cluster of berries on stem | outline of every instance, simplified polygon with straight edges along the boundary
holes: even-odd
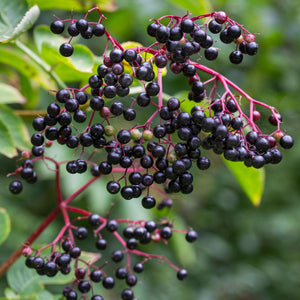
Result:
[[[104,288],[109,289],[114,286],[114,278],[104,273],[107,261],[100,266],[87,262],[80,258],[81,249],[75,243],[86,238],[89,230],[85,227],[75,225],[78,220],[87,219],[96,239],[95,246],[98,251],[106,250],[107,242],[101,235],[104,230],[111,233],[119,241],[121,249],[114,250],[111,259],[115,262],[121,262],[125,254],[127,258],[126,266],[116,269],[115,277],[126,281],[128,288],[122,291],[121,298],[127,300],[135,299],[132,288],[137,282],[137,277],[131,272],[139,273],[143,271],[145,262],[154,258],[162,260],[177,271],[177,276],[181,281],[187,277],[187,270],[179,268],[162,256],[150,254],[139,250],[140,245],[152,242],[167,242],[174,232],[184,232],[188,242],[194,242],[198,236],[194,230],[177,230],[171,226],[152,221],[115,219],[111,220],[69,205],[71,201],[94,182],[108,176],[107,191],[112,194],[120,194],[124,200],[139,198],[144,209],[171,207],[173,202],[168,194],[177,193],[190,194],[193,190],[193,175],[190,168],[195,165],[201,170],[209,169],[211,163],[206,154],[209,149],[231,161],[242,162],[249,167],[260,168],[267,164],[278,164],[283,157],[277,146],[287,149],[293,147],[293,139],[281,130],[282,117],[275,108],[254,99],[227,78],[202,64],[202,59],[215,60],[219,51],[211,34],[219,34],[220,41],[226,44],[234,43],[235,48],[228,58],[234,64],[241,63],[244,55],[254,56],[258,50],[255,36],[221,11],[190,18],[189,14],[182,17],[170,15],[152,21],[147,28],[147,33],[156,40],[148,47],[140,46],[128,47],[117,42],[108,32],[102,23],[105,18],[97,7],[89,11],[83,19],[55,20],[49,27],[54,34],[62,34],[68,24],[69,41],[61,45],[59,52],[67,58],[73,54],[72,38],[79,35],[86,39],[97,37],[107,41],[102,62],[97,69],[97,73],[90,76],[87,84],[80,88],[65,88],[53,91],[54,101],[47,106],[47,115],[35,117],[33,127],[36,132],[31,136],[32,151],[23,155],[23,164],[10,174],[17,177],[9,186],[11,193],[18,194],[23,189],[20,177],[29,183],[35,183],[38,177],[32,165],[37,161],[54,164],[56,176],[57,206],[46,221],[48,225],[62,212],[66,224],[53,242],[32,254],[31,245],[37,234],[25,244],[26,265],[42,275],[53,276],[59,272],[66,274],[74,271],[75,281],[63,291],[65,299],[76,299],[79,292],[85,295],[91,291],[93,283],[102,281]],[[185,100],[163,94],[163,74],[167,68],[187,80],[190,90]],[[60,184],[60,169],[63,164],[70,175],[90,171],[92,178],[68,198],[63,199]],[[74,150],[73,158],[66,162],[58,162],[47,155],[47,149],[55,141],[61,145]],[[269,111],[268,122],[276,128],[272,133],[264,133],[256,123],[261,117],[260,110]],[[87,17],[93,10],[99,13],[99,22],[88,22]],[[143,259],[131,267],[131,255],[139,256]],[[41,252],[51,247],[51,255],[42,258]],[[81,215],[70,222],[69,212]],[[122,236],[118,232],[118,226],[126,224]],[[100,295],[93,295],[91,299],[103,299]],[[45,224],[42,224],[39,233],[43,230]],[[145,121],[135,121],[141,119],[141,114]],[[157,197],[164,199],[159,203]]]

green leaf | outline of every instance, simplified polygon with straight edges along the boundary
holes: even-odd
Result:
[[[28,3],[31,5],[37,4],[41,10],[57,9],[80,11],[85,11],[92,8],[93,7],[98,7],[102,11],[107,11],[111,12],[116,11],[117,7],[114,0],[101,0],[95,1],[87,0],[83,1],[75,0],[63,0],[65,1],[57,0],[46,1],[44,0],[28,0]]]
[[[34,5],[36,6],[31,7],[25,14],[21,21],[15,28],[9,40],[14,39],[32,27],[38,18],[39,16],[40,11],[38,7],[39,6]]]
[[[195,16],[212,12],[213,10],[212,6],[209,0],[166,0],[169,2],[178,7],[185,9],[190,12],[194,14]]]
[[[8,129],[3,123],[1,120],[1,111],[0,113],[0,153],[10,158],[11,158],[17,155],[17,152],[14,145],[13,139]]]
[[[25,99],[17,89],[10,85],[4,83],[0,83],[0,91],[1,89],[0,98],[0,104],[9,103],[21,103],[21,104],[25,103]]]
[[[11,109],[4,105],[0,105],[0,120],[5,126],[8,130],[13,141],[14,146],[20,150],[28,150],[32,147],[29,141],[29,133],[27,128],[21,118],[14,113]]]
[[[38,6],[34,6],[29,9],[25,0],[14,1],[10,0],[2,0],[0,3],[0,42],[3,42],[14,39],[30,28],[31,28],[37,19],[39,15],[39,10]]]
[[[18,294],[23,295],[31,295],[38,292],[43,289],[41,284],[37,279],[39,275],[37,274],[35,270],[31,269],[25,267],[24,262],[24,258],[20,258],[8,271],[7,274],[7,280],[9,285],[12,289],[12,290]]]
[[[0,207],[0,245],[5,241],[9,234],[11,229],[11,225],[9,216],[6,210],[6,209]]]
[[[9,300],[12,299],[19,299],[18,294],[17,296],[13,290],[9,288],[5,288],[4,293],[6,298],[5,299]],[[3,298],[0,298],[0,300],[3,299]]]
[[[254,206],[259,206],[263,192],[264,188],[265,178],[265,169],[257,169],[250,167],[245,166],[243,162],[232,162],[225,159],[223,160],[227,166],[233,174],[241,187],[247,196]]]
[[[8,44],[4,45],[5,44],[0,44],[0,62],[13,68],[25,76],[32,79],[45,89],[48,90],[57,88],[50,76],[36,63],[20,50],[13,46]]]

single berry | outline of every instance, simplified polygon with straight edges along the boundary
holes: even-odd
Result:
[[[68,43],[64,43],[60,46],[59,50],[60,54],[65,57],[68,57],[72,55],[74,50],[72,45]]]

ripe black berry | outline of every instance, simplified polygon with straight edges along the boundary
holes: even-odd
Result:
[[[191,230],[187,232],[185,237],[187,241],[191,243],[195,241],[196,241],[196,240],[198,237],[198,235],[196,231],[192,230]]]
[[[104,35],[105,33],[105,28],[103,24],[96,24],[95,26],[94,24],[92,31],[95,36],[99,37]]]
[[[107,277],[103,279],[103,284],[104,288],[108,289],[112,289],[114,286],[115,282],[113,278],[108,276]]]
[[[182,270],[179,270],[177,274],[177,278],[180,280],[182,280],[186,279],[188,274],[186,270],[184,269],[180,269]]]
[[[204,55],[207,60],[215,60],[218,56],[218,49],[214,47],[208,47],[210,48],[206,48],[204,52]]]
[[[87,281],[80,281],[78,285],[78,290],[83,293],[88,293],[90,290],[91,286],[89,282]]]
[[[76,28],[81,32],[86,31],[88,27],[88,22],[84,19],[79,19],[76,23]]]
[[[186,19],[182,20],[182,21],[180,25],[181,30],[186,33],[191,33],[194,29],[194,22],[190,19]]]
[[[237,50],[235,51],[234,51],[230,54],[229,58],[231,63],[232,62],[234,64],[238,64],[242,62],[243,58],[243,55],[241,51]]]
[[[220,32],[222,29],[222,24],[219,23],[214,20],[213,20],[209,23],[208,27],[210,31],[211,32],[215,34]]]
[[[65,25],[64,27],[64,23],[59,20],[56,20],[52,22],[50,26],[50,30],[55,34],[60,34],[64,31]]]
[[[289,149],[293,146],[294,142],[292,137],[288,135],[285,135],[281,137],[279,143],[280,141],[280,144],[283,148],[288,149]]]
[[[105,250],[107,246],[107,241],[104,239],[100,239],[96,241],[96,245],[95,243],[97,249],[100,250]]]
[[[143,198],[142,201],[142,206],[147,209],[151,209],[151,208],[155,207],[156,203],[156,201],[154,197],[152,196],[147,196]]]
[[[112,232],[117,231],[118,227],[118,223],[114,220],[109,220],[106,225],[106,229],[110,232]]]
[[[87,238],[88,234],[88,230],[84,227],[78,227],[75,232],[75,236],[79,239],[82,240]]]
[[[72,45],[68,43],[64,43],[60,46],[59,50],[60,54],[65,57],[68,57],[72,55],[74,50]]]
[[[90,279],[94,282],[100,282],[102,280],[103,274],[100,270],[93,270],[90,275]]]

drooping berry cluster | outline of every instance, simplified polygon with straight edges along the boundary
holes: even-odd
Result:
[[[67,300],[77,299],[79,295],[86,297],[92,294],[90,299],[97,300],[103,299],[102,295],[96,294],[93,290],[93,285],[101,283],[104,289],[112,289],[115,285],[115,279],[124,280],[128,287],[121,292],[121,299],[128,300],[134,299],[134,293],[132,288],[137,284],[138,280],[137,274],[143,273],[145,263],[152,259],[158,259],[163,260],[176,270],[178,280],[185,280],[188,272],[184,269],[180,269],[162,257],[157,255],[149,254],[140,250],[140,245],[145,245],[151,243],[167,242],[177,230],[173,228],[173,224],[164,220],[157,223],[153,221],[136,221],[117,219],[110,220],[103,218],[96,214],[91,214],[77,219],[87,219],[88,223],[84,226],[76,226],[74,225],[77,220],[73,220],[69,225],[64,227],[55,240],[50,244],[36,251],[29,247],[24,249],[23,254],[27,257],[25,261],[26,266],[35,270],[39,275],[53,277],[58,273],[66,275],[70,273],[74,274],[74,281],[63,289],[63,294]],[[105,253],[109,248],[109,242],[103,237],[104,231],[113,235],[118,240],[121,248],[113,249],[109,260],[120,265],[127,256],[127,262],[123,267],[118,266],[111,275],[108,275],[106,270],[109,262],[105,260]],[[90,231],[93,231],[95,247],[96,251],[101,253],[101,255],[94,254],[97,258],[97,265],[93,262],[89,262],[84,259],[84,249],[76,244],[87,239]],[[191,243],[197,240],[197,234],[194,230],[180,231],[185,234],[186,240]],[[128,224],[123,230],[122,235],[118,234],[119,227],[123,224]],[[132,256],[141,257],[138,261],[131,266]],[[52,252],[47,255],[41,254],[49,248]],[[107,272],[113,272],[109,268]]]
[[[276,164],[281,161],[282,156],[278,146],[288,149],[293,146],[293,139],[281,130],[282,117],[275,108],[254,99],[229,80],[217,72],[197,62],[203,51],[206,59],[213,60],[219,53],[208,30],[213,34],[220,33],[220,40],[225,43],[235,42],[237,49],[230,54],[230,61],[236,64],[241,62],[244,54],[255,55],[258,47],[255,41],[255,36],[231,19],[223,12],[217,12],[192,18],[173,16],[166,16],[152,22],[147,29],[148,34],[157,40],[149,47],[138,46],[127,49],[113,39],[102,24],[104,17],[97,8],[89,11],[84,19],[56,20],[51,25],[52,32],[59,34],[63,32],[66,23],[70,23],[68,30],[70,41],[60,47],[60,53],[65,57],[73,54],[72,38],[80,33],[83,38],[100,37],[107,40],[102,62],[97,69],[97,73],[90,76],[86,85],[80,88],[66,88],[54,91],[54,101],[47,106],[47,115],[36,117],[33,121],[34,133],[31,138],[33,159],[28,156],[21,166],[12,174],[18,177],[8,187],[16,194],[22,191],[22,185],[19,176],[31,184],[38,178],[33,170],[33,163],[39,160],[55,163],[57,208],[53,213],[53,219],[62,211],[66,224],[56,239],[48,247],[52,246],[52,254],[45,260],[40,255],[41,249],[37,251],[35,256],[27,259],[27,265],[34,268],[41,274],[53,276],[58,272],[65,274],[71,271],[70,262],[75,263],[75,282],[64,290],[66,299],[76,299],[78,291],[84,294],[90,292],[93,282],[102,281],[104,288],[113,288],[114,278],[105,274],[103,268],[85,263],[85,267],[78,267],[80,252],[73,237],[73,229],[76,240],[85,239],[89,231],[84,227],[76,227],[69,219],[69,212],[74,212],[89,218],[89,225],[96,228],[93,233],[97,236],[96,246],[97,250],[105,250],[107,243],[100,233],[105,228],[113,234],[125,250],[114,250],[112,261],[121,261],[124,255],[134,254],[144,256],[145,260],[133,267],[134,272],[142,272],[144,263],[151,258],[157,258],[165,261],[176,270],[179,279],[185,279],[187,272],[176,267],[163,257],[142,252],[137,248],[142,244],[168,240],[176,230],[169,226],[158,226],[157,222],[147,221],[109,220],[68,205],[78,195],[96,181],[107,175],[114,174],[113,178],[108,177],[107,191],[112,194],[120,195],[126,200],[141,198],[141,204],[145,209],[171,207],[173,202],[167,194],[176,193],[188,194],[192,192],[194,179],[191,170],[194,163],[200,170],[207,170],[211,164],[205,152],[211,149],[214,153],[223,155],[225,159],[243,163],[249,167],[260,168],[269,163]],[[186,79],[191,89],[184,100],[170,96],[163,100],[163,72],[167,68]],[[93,177],[89,181],[67,198],[63,199],[59,183],[60,169],[63,164],[69,174],[84,173],[89,169]],[[68,162],[59,162],[47,156],[47,149],[54,141],[63,146],[74,149],[74,154]],[[129,265],[116,271],[116,278],[125,279],[129,287],[123,291],[121,297],[130,300],[134,298],[131,288],[137,281]],[[255,122],[261,118],[259,107],[269,111],[269,123],[278,128],[269,134],[263,132]],[[88,13],[96,9],[100,16],[98,22],[87,22]],[[129,223],[123,232],[125,240],[116,232],[120,223]],[[198,235],[192,230],[185,233],[187,241],[193,242]],[[245,113],[241,107],[242,100],[249,104]],[[206,23],[199,25],[198,20],[206,17]],[[93,295],[91,299],[102,299],[101,295]],[[157,203],[159,193],[165,199]],[[203,73],[209,76],[208,80],[201,79]],[[138,114],[144,118],[137,125]],[[53,248],[59,245],[59,253]]]

